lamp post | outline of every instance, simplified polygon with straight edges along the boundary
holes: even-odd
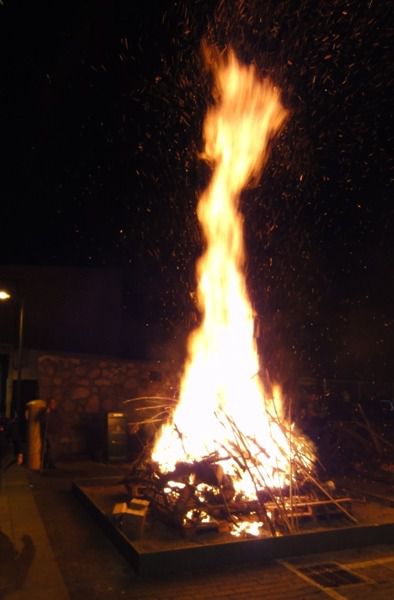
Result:
[[[0,289],[0,301],[5,301],[14,299],[19,302],[18,331],[18,341],[17,364],[17,373],[16,396],[15,408],[19,422],[21,417],[21,393],[22,371],[23,336],[24,332],[24,300],[13,295],[6,289]]]

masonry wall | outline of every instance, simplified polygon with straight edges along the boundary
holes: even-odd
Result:
[[[141,420],[141,412],[136,412],[136,407],[141,406],[141,402],[123,404],[126,399],[151,396],[176,397],[179,380],[179,366],[169,362],[153,361],[135,361],[51,354],[38,357],[38,368],[39,398],[48,402],[53,398],[56,402],[60,417],[60,428],[57,443],[57,455],[64,457],[87,455],[99,459],[105,456],[105,436],[106,416],[109,412],[118,411],[125,412],[129,423]]]

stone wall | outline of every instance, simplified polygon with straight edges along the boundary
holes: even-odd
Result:
[[[129,423],[142,418],[140,413],[135,412],[136,403],[123,404],[124,400],[144,396],[161,396],[176,397],[179,380],[179,366],[172,363],[159,361],[132,361],[82,356],[58,355],[41,355],[38,360],[38,372],[39,398],[48,402],[53,398],[56,402],[61,424],[58,439],[57,455],[64,457],[71,457],[77,455],[90,455],[94,458],[105,458],[105,436],[106,414],[115,411],[125,412]]]

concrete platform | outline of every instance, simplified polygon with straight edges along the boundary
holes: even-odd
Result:
[[[268,534],[260,537],[236,538],[228,534],[206,533],[190,538],[184,538],[178,532],[166,527],[162,524],[148,520],[143,537],[137,540],[130,540],[121,529],[115,525],[111,516],[114,504],[126,500],[126,492],[118,478],[96,478],[94,479],[73,481],[72,488],[74,493],[86,507],[119,550],[131,564],[137,572],[143,575],[155,575],[163,573],[180,572],[186,569],[226,565],[238,565],[256,561],[261,562],[288,557],[380,544],[389,544],[394,542],[394,508],[381,506],[371,502],[356,502],[353,507],[353,513],[359,523],[355,525],[344,519],[331,519],[323,524],[305,525],[299,533],[272,538]]]

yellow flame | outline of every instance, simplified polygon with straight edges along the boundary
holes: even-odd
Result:
[[[172,422],[164,427],[156,444],[152,457],[159,463],[162,470],[171,470],[178,461],[199,460],[212,452],[224,457],[238,431],[252,446],[253,458],[250,469],[259,474],[260,480],[270,477],[270,485],[283,485],[290,451],[289,438],[280,424],[273,423],[270,414],[281,420],[282,407],[279,388],[274,390],[274,398],[267,399],[259,374],[259,360],[254,334],[254,316],[244,277],[245,255],[243,236],[243,221],[239,211],[240,192],[251,178],[257,178],[266,160],[269,140],[280,128],[286,117],[286,112],[281,103],[278,89],[268,80],[259,80],[254,67],[241,65],[231,51],[227,59],[216,66],[215,75],[217,103],[208,110],[204,126],[205,158],[214,166],[211,182],[199,200],[197,214],[206,240],[206,250],[197,265],[198,302],[202,317],[201,325],[191,334],[188,344],[188,357],[181,384],[180,399],[174,413]],[[247,473],[242,475],[236,462],[229,460],[222,462],[225,471],[238,480],[237,487],[247,495],[253,495],[255,490]]]
[[[253,521],[249,522],[247,521],[243,521],[238,524],[234,524],[231,530],[231,534],[236,537],[241,537],[246,534],[251,536],[258,537],[261,533],[261,528],[263,527],[263,523],[259,521]]]

